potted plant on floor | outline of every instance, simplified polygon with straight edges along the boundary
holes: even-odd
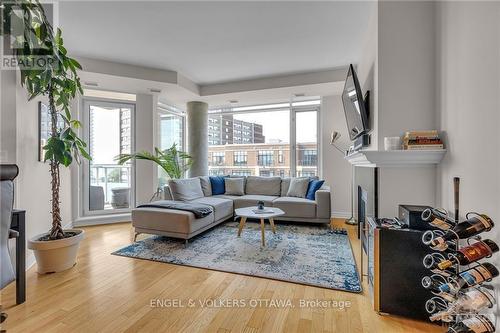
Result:
[[[13,52],[19,66],[21,83],[26,88],[29,95],[29,100],[39,96],[44,96],[48,98],[49,110],[49,116],[51,124],[50,135],[44,148],[45,153],[44,162],[49,161],[51,180],[51,204],[52,226],[50,232],[32,238],[28,243],[28,247],[34,251],[38,266],[38,273],[58,272],[72,267],[76,262],[76,257],[80,241],[83,239],[83,230],[71,229],[63,231],[60,207],[60,166],[69,167],[74,161],[79,162],[81,157],[90,159],[85,142],[79,138],[76,132],[80,125],[79,121],[72,118],[70,110],[70,104],[77,94],[83,92],[77,72],[82,66],[74,59],[69,57],[63,43],[61,30],[54,31],[53,27],[47,19],[42,5],[36,0],[21,0],[2,3],[2,23],[0,35],[11,39]],[[13,27],[23,27],[18,31]]]
[[[160,166],[170,179],[179,179],[184,176],[185,172],[189,169],[192,164],[192,157],[185,152],[177,149],[177,145],[174,143],[170,148],[163,150],[163,151],[156,147],[154,154],[146,151],[130,154],[120,154],[114,159],[121,165],[132,159],[139,160],[148,160],[153,162]],[[162,189],[159,186],[150,201],[157,197],[162,193]]]

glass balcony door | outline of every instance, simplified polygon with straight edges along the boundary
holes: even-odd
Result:
[[[90,100],[84,100],[84,123],[85,135],[89,146],[89,150],[92,160],[83,162],[83,205],[84,215],[92,215],[128,212],[134,205],[135,197],[134,174],[135,176],[134,161],[119,165],[115,159],[119,154],[132,153],[134,144],[134,131],[133,127],[135,106],[130,104]]]

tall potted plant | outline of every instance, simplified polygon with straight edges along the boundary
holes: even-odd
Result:
[[[174,143],[169,149],[161,150],[155,146],[154,154],[146,151],[130,154],[121,154],[114,158],[121,165],[133,159],[138,160],[147,160],[155,163],[162,168],[163,171],[167,174],[170,179],[178,179],[184,176],[185,172],[189,169],[193,162],[192,157],[185,152],[177,149],[177,145]],[[152,196],[151,200],[160,195],[162,191],[160,187],[158,187],[156,192]]]
[[[75,264],[79,243],[83,238],[83,230],[71,229],[63,231],[60,207],[60,166],[69,167],[74,161],[79,162],[81,158],[90,159],[85,142],[77,136],[77,130],[81,125],[79,121],[72,118],[70,110],[70,103],[78,94],[83,92],[77,72],[81,67],[79,63],[68,55],[63,42],[61,29],[55,31],[45,15],[44,9],[38,0],[19,0],[7,2],[2,5],[2,20],[1,35],[12,40],[13,52],[19,66],[21,83],[26,89],[31,100],[39,96],[44,96],[48,98],[49,110],[49,116],[51,124],[50,135],[44,148],[45,152],[44,162],[48,161],[50,166],[51,186],[51,204],[52,226],[50,232],[35,237],[28,242],[28,247],[34,251],[38,266],[38,272],[42,273],[62,271],[71,267]],[[20,31],[16,31],[10,27],[25,27]],[[61,118],[64,125],[58,125]]]

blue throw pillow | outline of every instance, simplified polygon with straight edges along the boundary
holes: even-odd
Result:
[[[310,200],[315,200],[315,195],[316,191],[320,189],[324,183],[324,180],[311,179],[309,183],[308,188],[306,194],[306,198]]]
[[[212,191],[212,195],[217,195],[224,194],[225,192],[225,181],[223,176],[209,176],[210,179]]]

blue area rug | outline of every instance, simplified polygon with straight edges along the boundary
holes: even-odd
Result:
[[[261,247],[260,225],[248,221],[239,239],[237,235],[237,223],[230,222],[214,228],[192,239],[186,248],[183,241],[161,236],[153,236],[112,253],[116,255],[215,270],[242,274],[353,292],[361,292],[361,286],[349,239],[345,230],[331,230],[326,226],[312,226],[277,224],[276,235],[270,231],[270,227],[266,222],[266,247]]]

